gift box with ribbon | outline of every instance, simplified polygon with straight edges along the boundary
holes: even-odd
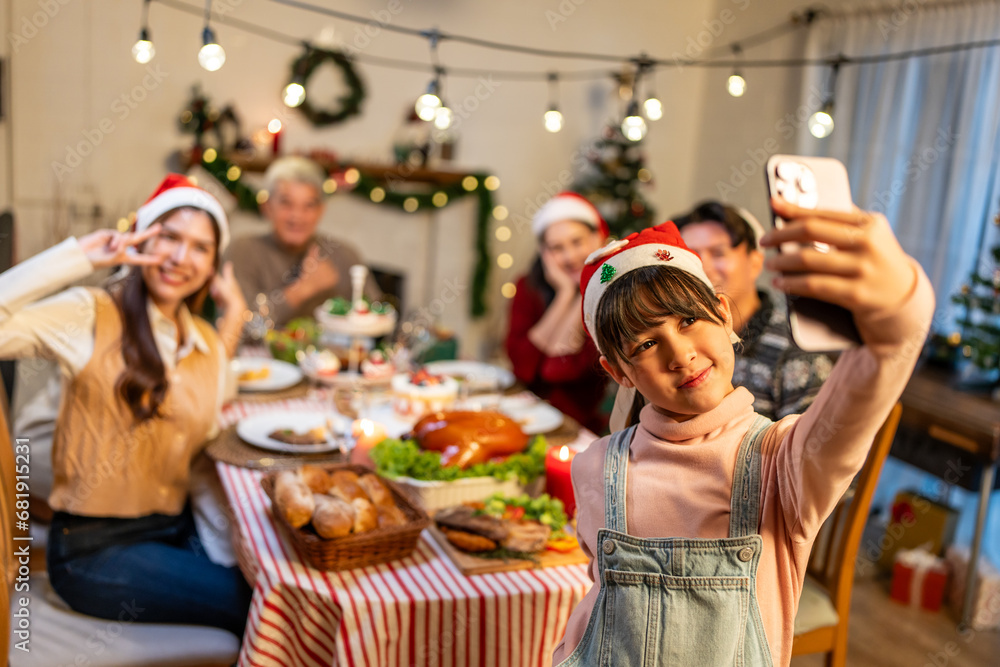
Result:
[[[890,597],[894,600],[906,605],[932,611],[938,611],[942,606],[948,575],[948,567],[946,561],[923,549],[905,549],[897,552],[893,570]]]
[[[981,556],[976,575],[976,593],[974,598],[970,624],[972,629],[976,631],[991,630],[1000,628],[1000,571],[989,561]],[[952,580],[948,597],[950,606],[956,617],[961,618],[970,558],[970,553],[967,547],[952,546],[948,549],[946,558],[952,574]]]
[[[959,514],[955,509],[910,491],[902,491],[897,494],[891,507],[891,517],[884,536],[880,541],[881,553],[879,564],[881,570],[887,571],[893,568],[897,552],[904,549],[924,549],[934,555],[942,555],[953,539]]]

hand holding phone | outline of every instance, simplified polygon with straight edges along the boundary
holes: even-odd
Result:
[[[846,169],[843,164],[834,159],[783,155],[775,155],[768,159],[765,172],[770,197],[780,199],[804,209],[846,212],[854,211]],[[858,345],[861,341],[851,312],[845,308],[812,298],[788,295],[789,324],[794,341],[803,350],[814,352],[839,351]],[[799,253],[801,249],[798,244],[784,243],[780,249],[780,253]],[[832,251],[827,243],[814,242],[811,249],[825,254]],[[782,229],[788,222],[774,213],[773,222],[775,229]]]

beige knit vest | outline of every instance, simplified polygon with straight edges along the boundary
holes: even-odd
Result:
[[[116,390],[117,380],[124,368],[121,346],[122,327],[119,311],[107,291],[91,290],[95,299],[95,343],[92,358],[67,387],[54,431],[52,455],[54,482],[49,501],[53,509],[86,516],[132,518],[154,513],[177,515],[182,511],[188,494],[191,460],[202,449],[216,414],[220,357],[217,334],[206,322],[195,317],[196,326],[211,350],[205,355],[195,349],[167,373],[169,385],[160,409],[162,416],[137,425],[130,410]]]

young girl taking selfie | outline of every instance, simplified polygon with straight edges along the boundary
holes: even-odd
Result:
[[[873,438],[907,382],[929,327],[935,300],[929,282],[917,263],[903,252],[884,217],[860,211],[845,213],[804,210],[774,199],[772,208],[790,224],[763,237],[762,246],[800,243],[803,250],[773,255],[766,266],[779,273],[774,285],[789,294],[813,297],[850,309],[864,344],[841,354],[833,372],[809,410],[773,423],[752,411],[753,395],[732,383],[735,337],[730,300],[715,294],[697,255],[687,249],[672,222],[642,231],[593,253],[582,276],[584,324],[602,354],[600,363],[618,383],[628,409],[614,411],[611,436],[599,440],[574,458],[572,474],[578,509],[578,537],[590,560],[593,587],[570,617],[563,642],[554,653],[555,665],[786,665],[790,662],[794,620],[811,546],[821,526],[864,463]],[[829,243],[829,253],[812,249],[812,242]],[[647,404],[639,410],[636,392]]]

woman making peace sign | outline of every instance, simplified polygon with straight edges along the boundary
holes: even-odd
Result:
[[[246,305],[229,265],[219,274],[219,258],[229,239],[227,216],[216,199],[181,175],[169,175],[137,214],[135,231],[128,233],[104,230],[68,240],[0,274],[0,358],[46,357],[59,361],[64,387],[52,448],[53,487],[49,502],[54,511],[47,553],[51,585],[75,611],[104,618],[119,618],[128,604],[135,621],[189,623],[220,627],[242,636],[251,592],[237,569],[219,566],[207,559],[196,534],[187,498],[191,462],[215,430],[224,389],[227,360],[236,348]],[[121,278],[107,289],[64,288],[97,270],[122,264]],[[223,312],[215,330],[197,315],[209,291]]]

